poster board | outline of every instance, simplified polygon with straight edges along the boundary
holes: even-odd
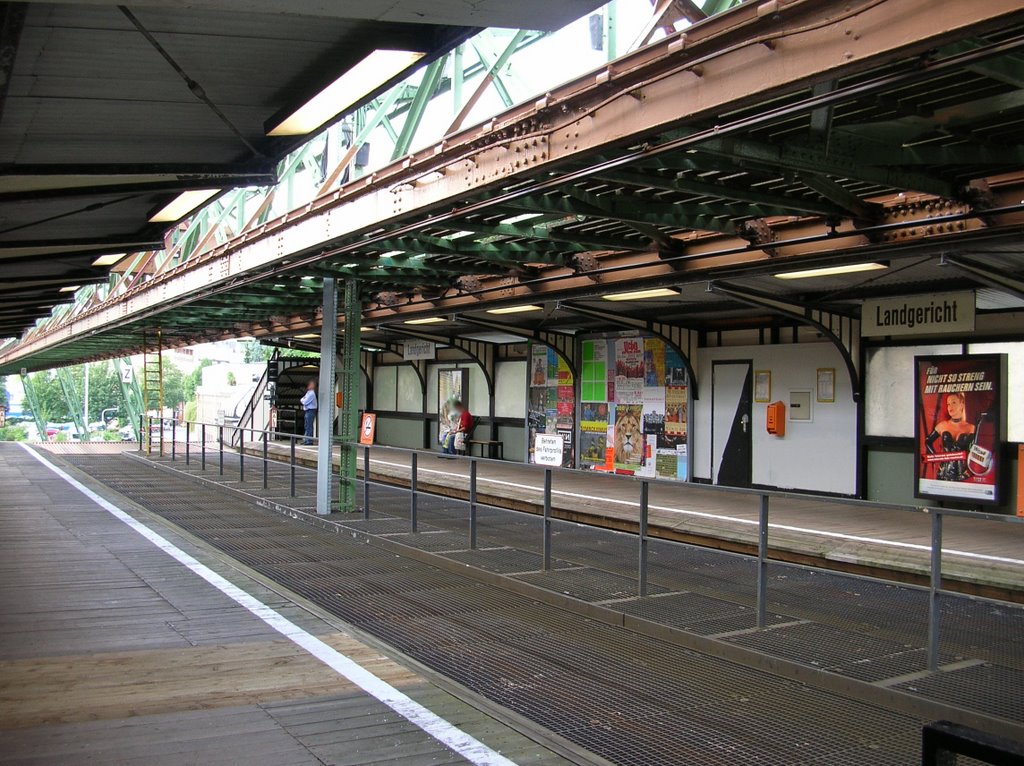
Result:
[[[562,447],[561,467],[573,467],[575,463],[574,436],[576,432],[576,393],[574,376],[566,361],[553,349],[541,343],[531,343],[528,370],[527,431],[529,462],[536,462],[535,456],[538,445],[537,436],[542,435],[559,436]],[[551,441],[544,442],[548,447],[555,442]]]
[[[617,474],[685,480],[690,477],[687,457],[689,388],[684,362],[678,352],[659,338],[648,337],[634,332],[582,340],[582,366],[579,453],[581,467],[605,471],[606,448],[613,456],[611,467]]]
[[[1000,490],[1006,405],[1006,356],[1002,354],[958,356],[914,356],[915,412],[915,496],[921,498],[991,504],[1001,503]]]

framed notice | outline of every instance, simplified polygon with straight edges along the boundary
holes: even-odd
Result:
[[[917,459],[915,463],[915,496],[922,498],[965,501],[987,504],[1000,503],[1000,481],[1006,397],[1006,356],[1002,354],[960,356],[915,356],[915,438]]]
[[[831,403],[835,401],[835,368],[818,368],[816,380],[817,402]]]
[[[359,443],[363,445],[373,445],[375,437],[376,417],[375,413],[364,413],[361,417],[361,421],[359,439]]]
[[[771,399],[771,370],[758,370],[754,372],[754,398],[755,402],[769,402]]]

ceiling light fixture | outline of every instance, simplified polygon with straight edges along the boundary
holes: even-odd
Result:
[[[80,288],[80,285],[71,285],[60,288],[59,292],[64,293],[70,293],[74,292]]]
[[[320,338],[319,334],[313,333],[307,333],[309,334],[304,334],[293,336],[297,339],[307,339]]]
[[[652,289],[612,294],[602,296],[604,300],[615,301],[629,301],[660,297],[671,297],[678,296],[678,291],[667,288],[654,288]]]
[[[117,253],[113,254],[103,255],[97,258],[92,262],[92,266],[98,267],[109,266],[115,264],[126,256],[126,253]]]
[[[222,192],[220,189],[200,189],[183,192],[149,218],[149,222],[154,223],[165,222],[170,223],[180,220]]]
[[[500,308],[487,310],[487,313],[491,314],[500,315],[539,311],[543,310],[543,307],[535,305],[525,305],[523,306],[517,306]]]
[[[544,213],[525,213],[499,220],[499,223],[503,225],[509,225],[544,216]]]
[[[345,72],[268,132],[268,136],[293,136],[309,134],[319,128],[335,116],[344,112],[380,87],[424,57],[424,52],[379,49],[373,51]]]
[[[773,276],[779,279],[797,279],[829,276],[860,272],[887,269],[889,265],[882,263],[873,262],[810,269],[790,272],[778,273]]]
[[[447,321],[444,317],[428,317],[424,318],[411,320],[406,320],[403,324],[412,325],[417,325],[439,323]]]

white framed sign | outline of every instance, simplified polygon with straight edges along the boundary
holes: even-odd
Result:
[[[535,437],[534,448],[534,464],[541,465],[559,467],[562,465],[563,455],[563,436],[556,434],[537,434]]]
[[[975,292],[965,291],[893,298],[864,300],[861,315],[861,336],[894,336],[962,332],[969,332],[975,330]]]
[[[403,344],[403,359],[407,361],[424,360],[434,360],[436,353],[436,347],[434,342],[421,340],[406,340]]]

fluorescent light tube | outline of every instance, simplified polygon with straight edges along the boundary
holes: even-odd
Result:
[[[335,116],[342,113],[425,56],[424,52],[379,49],[372,52],[353,66],[268,132],[268,136],[286,136],[305,135],[313,132]]]
[[[678,295],[677,291],[667,288],[654,288],[652,289],[612,294],[602,296],[605,300],[614,301],[628,301],[659,297],[670,297]]]
[[[404,324],[411,325],[416,325],[438,323],[444,322],[447,320],[442,317],[428,317],[419,319],[405,321]]]
[[[838,275],[852,273],[885,269],[889,267],[885,264],[874,262],[819,268],[774,274],[775,278],[784,279],[796,279]]]
[[[487,310],[487,313],[492,314],[499,315],[520,313],[538,311],[542,310],[542,306],[532,305],[508,307]]]

